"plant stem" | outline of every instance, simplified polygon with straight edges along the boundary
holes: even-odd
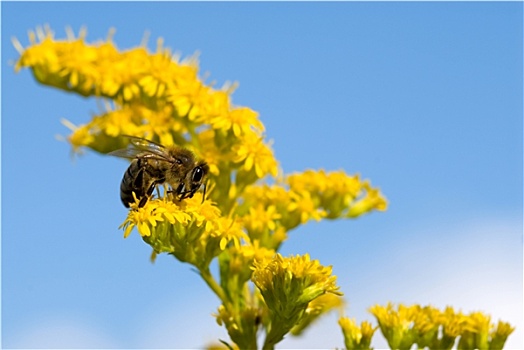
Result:
[[[222,288],[221,287],[214,278],[212,274],[210,272],[209,268],[206,267],[205,269],[200,269],[200,274],[203,279],[206,283],[211,289],[219,298],[222,302],[224,304],[229,303]]]

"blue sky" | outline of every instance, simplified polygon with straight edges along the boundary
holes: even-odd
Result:
[[[116,28],[115,42],[123,50],[140,44],[145,31],[151,32],[150,48],[160,35],[168,46],[186,56],[200,52],[201,71],[220,86],[227,81],[240,82],[232,102],[257,110],[285,173],[314,168],[359,173],[381,189],[390,202],[389,210],[354,220],[311,224],[294,230],[282,250],[283,254],[309,253],[326,265],[332,265],[347,299],[346,315],[361,320],[374,320],[366,310],[375,303],[395,302],[430,304],[440,307],[450,305],[465,312],[481,310],[518,327],[507,343],[508,348],[523,348],[522,172],[523,92],[523,3],[384,2],[272,3],[131,3],[119,2],[61,3],[2,2],[2,134],[2,346],[6,348],[55,347],[120,348],[197,348],[226,335],[211,316],[219,302],[189,267],[165,255],[149,264],[150,249],[134,232],[126,241],[118,227],[127,214],[120,202],[118,188],[126,164],[118,159],[91,153],[72,159],[69,145],[54,138],[69,132],[60,122],[61,117],[80,125],[100,110],[95,101],[38,85],[27,70],[15,75],[12,64],[18,56],[9,39],[14,36],[27,46],[27,31],[48,23],[59,39],[65,37],[65,27],[88,29],[88,42],[105,38],[110,27]],[[336,323],[337,315],[330,315],[300,338],[286,338],[280,348],[342,348],[344,340]],[[377,336],[373,345],[384,348],[384,340]]]

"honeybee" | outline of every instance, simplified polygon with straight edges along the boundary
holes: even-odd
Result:
[[[133,192],[139,201],[138,208],[143,207],[152,195],[157,185],[167,184],[172,188],[169,192],[174,194],[177,200],[190,199],[203,184],[205,197],[205,178],[209,171],[209,167],[205,161],[197,161],[192,152],[184,148],[175,146],[167,147],[143,138],[128,136],[131,145],[127,148],[110,152],[109,155],[125,158],[133,160],[123,176],[120,187],[120,197],[125,207],[129,208],[131,203],[135,202]]]

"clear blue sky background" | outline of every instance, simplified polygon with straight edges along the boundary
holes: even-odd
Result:
[[[38,85],[27,70],[14,75],[13,64],[18,56],[9,39],[14,36],[27,46],[27,30],[48,23],[59,38],[64,38],[66,25],[76,32],[85,24],[90,42],[105,38],[110,27],[116,27],[115,43],[123,49],[139,45],[145,31],[151,31],[150,48],[161,35],[166,45],[187,56],[200,51],[201,70],[220,86],[228,80],[241,83],[232,100],[259,112],[285,173],[320,168],[359,173],[381,189],[390,201],[390,210],[351,221],[312,223],[293,232],[281,251],[285,254],[309,253],[326,265],[332,265],[348,301],[346,315],[362,320],[374,320],[366,309],[376,303],[394,302],[431,304],[441,308],[449,304],[465,312],[480,310],[519,327],[509,340],[507,348],[522,348],[523,268],[522,251],[523,3],[337,3],[61,3],[2,2],[2,158],[2,345],[7,348],[29,347],[148,348],[157,347],[196,348],[226,335],[211,316],[219,302],[189,267],[167,256],[160,256],[155,264],[149,264],[150,249],[135,232],[126,241],[118,227],[127,215],[117,192],[126,164],[118,159],[90,153],[71,161],[69,144],[55,140],[55,135],[68,135],[60,117],[81,125],[99,110],[95,101]],[[281,347],[342,348],[343,338],[332,314],[300,338],[286,338]],[[377,336],[375,347],[384,347],[384,340]]]

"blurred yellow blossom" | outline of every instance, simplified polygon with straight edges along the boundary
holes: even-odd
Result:
[[[341,328],[343,333],[345,346],[347,350],[362,350],[371,349],[371,339],[376,329],[368,321],[363,321],[359,327],[355,321],[347,317],[341,317],[338,322]]]
[[[386,307],[378,305],[373,306],[370,311],[376,318],[382,333],[392,349],[409,349],[416,343],[418,348],[427,347],[431,349],[451,349],[459,338],[458,349],[500,349],[513,329],[509,324],[500,321],[496,328],[491,322],[489,316],[479,312],[474,312],[468,315],[455,311],[450,307],[446,307],[443,312],[431,306],[425,306],[415,305],[407,306],[400,304],[395,308],[393,304],[389,303]]]

